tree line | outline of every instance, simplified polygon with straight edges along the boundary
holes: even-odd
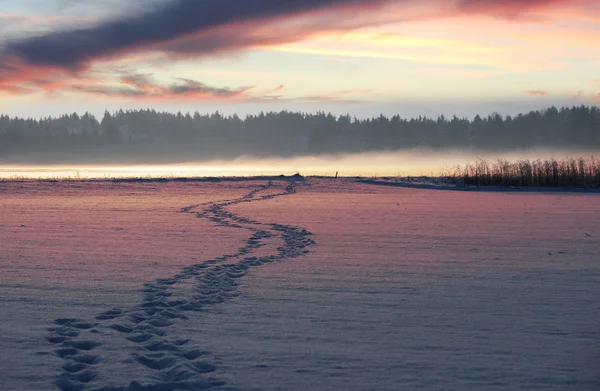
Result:
[[[37,119],[0,116],[0,161],[25,162],[65,162],[70,161],[109,162],[166,162],[219,159],[229,159],[245,155],[258,157],[336,154],[370,151],[391,151],[421,147],[434,149],[467,148],[488,151],[505,151],[536,148],[572,148],[593,150],[600,147],[600,107],[583,105],[532,111],[514,116],[504,116],[496,113],[488,116],[476,116],[472,119],[440,116],[436,118],[423,117],[403,118],[397,115],[360,119],[347,115],[335,116],[330,113],[270,112],[240,117],[236,115],[225,116],[217,112],[210,114],[176,114],[151,110],[137,110],[106,112],[100,121],[88,113],[81,115],[75,114]]]

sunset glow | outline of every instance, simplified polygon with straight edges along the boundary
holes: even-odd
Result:
[[[202,17],[183,26],[163,26],[156,35],[154,23],[166,23],[164,12],[183,12],[186,2],[159,1],[152,8],[137,2],[120,8],[105,2],[65,5],[55,0],[38,7],[15,1],[4,2],[0,18],[7,32],[0,45],[0,103],[4,113],[34,117],[88,111],[99,116],[105,109],[148,107],[185,111],[253,113],[262,110],[286,110],[354,112],[360,115],[396,114],[414,116],[428,112],[433,104],[440,114],[474,115],[492,110],[510,113],[554,105],[594,104],[600,93],[600,48],[600,4],[596,1],[451,1],[357,1],[350,3],[339,0],[321,3],[256,9],[244,16],[232,9],[229,23]],[[105,40],[110,29],[122,30],[121,42]],[[202,12],[202,6],[191,3],[189,12]]]

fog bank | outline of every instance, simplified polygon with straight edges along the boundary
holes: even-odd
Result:
[[[347,154],[332,156],[295,157],[287,158],[264,158],[244,157],[228,160],[213,160],[206,162],[189,162],[181,164],[107,165],[72,164],[66,165],[0,165],[0,178],[75,178],[144,178],[246,176],[269,175],[292,175],[298,173],[305,176],[347,176],[437,176],[451,170],[458,165],[462,166],[480,159],[491,161],[499,158],[514,161],[521,159],[533,160],[551,158],[600,156],[600,151],[557,149],[539,149],[505,152],[497,152],[454,150],[435,150],[423,148],[389,152]]]

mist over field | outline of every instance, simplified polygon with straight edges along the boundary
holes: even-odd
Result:
[[[337,173],[339,177],[360,176],[435,176],[446,175],[478,160],[485,160],[492,163],[498,159],[504,159],[512,161],[556,158],[600,156],[600,150],[536,149],[506,152],[455,150],[434,150],[427,148],[415,148],[415,149],[390,152],[371,152],[321,156],[260,158],[244,156],[229,160],[215,160],[191,162],[176,164],[72,164],[53,165],[27,164],[0,164],[0,178],[133,178],[206,177],[278,175],[293,175],[297,173],[306,176],[333,176]]]

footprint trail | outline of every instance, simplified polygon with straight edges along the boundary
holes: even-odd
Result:
[[[298,182],[293,181],[284,186],[270,181],[240,198],[214,203],[192,205],[180,209],[181,213],[193,214],[198,218],[211,220],[215,225],[247,230],[251,237],[234,253],[225,255],[186,267],[172,277],[158,279],[144,285],[141,303],[128,308],[114,308],[100,313],[91,321],[69,318],[57,318],[48,329],[47,341],[54,346],[53,353],[64,361],[61,372],[54,383],[61,391],[114,391],[229,390],[222,381],[207,376],[217,368],[202,358],[206,352],[194,346],[192,341],[173,335],[173,325],[188,318],[189,312],[200,312],[208,306],[224,302],[237,295],[239,280],[245,276],[252,267],[299,257],[309,252],[308,248],[316,243],[310,238],[311,233],[302,228],[276,223],[265,223],[230,212],[227,207],[238,204],[262,201],[295,193]],[[131,380],[128,384],[115,386],[97,372],[106,359],[95,353],[107,338],[123,338],[122,342],[133,350],[128,359],[121,361],[121,365],[138,365],[152,373],[152,382]],[[253,256],[253,252],[262,247],[270,250],[275,240],[281,244],[264,256]]]

